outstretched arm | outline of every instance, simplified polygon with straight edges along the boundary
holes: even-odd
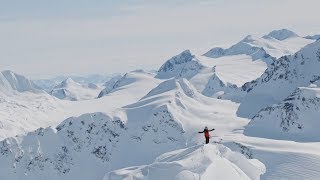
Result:
[[[204,131],[200,132],[197,133],[203,133]]]
[[[210,130],[208,131],[211,131],[216,130],[214,128]]]

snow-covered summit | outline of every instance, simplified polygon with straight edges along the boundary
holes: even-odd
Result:
[[[71,101],[86,100],[96,98],[99,92],[100,92],[100,88],[97,85],[91,84],[86,85],[80,84],[74,81],[70,78],[67,78],[67,79],[63,81],[52,89],[50,92],[50,94],[60,99],[71,100]]]
[[[174,77],[182,78],[186,78],[188,79],[192,77],[196,74],[202,69],[204,68],[204,67],[195,56],[194,54],[193,56],[189,50],[186,50],[181,53],[175,56],[168,60],[162,65],[158,71],[158,73],[155,77],[161,79],[166,79]]]
[[[155,78],[153,73],[151,73],[139,70],[136,70],[134,71],[129,72],[122,76],[118,76],[112,79],[104,84],[105,88],[99,93],[98,98],[100,98],[109,94],[125,88],[134,86],[139,82],[145,82],[147,85],[147,81]]]
[[[9,93],[14,91],[23,92],[27,91],[38,92],[40,91],[38,87],[31,81],[25,77],[21,75],[15,73],[11,71],[7,70],[8,71],[4,71],[0,72],[0,91],[2,91],[4,93]]]
[[[288,38],[299,37],[299,35],[298,35],[294,32],[287,29],[283,29],[279,30],[275,30],[271,32],[267,35],[266,35],[262,37],[266,39],[271,38],[273,38],[278,40],[281,41],[288,39]]]
[[[262,163],[255,159],[247,159],[241,154],[233,152],[228,148],[222,145],[207,144],[209,145],[198,145],[166,153],[158,157],[152,164],[148,165],[124,168],[108,173],[104,178],[104,180],[122,179],[149,179],[158,180],[165,179],[186,180],[201,179],[205,180],[220,179],[249,179],[256,180],[260,179],[260,175],[265,172],[265,167]]]

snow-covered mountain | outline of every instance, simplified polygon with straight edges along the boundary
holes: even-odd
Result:
[[[266,107],[280,102],[292,93],[296,88],[301,87],[306,87],[310,85],[310,83],[318,79],[320,75],[320,70],[319,72],[320,64],[320,41],[317,41],[309,45],[308,45],[293,55],[289,56],[285,56],[276,61],[273,66],[269,68],[261,77],[245,86],[248,93],[239,108],[238,113],[241,116],[248,117],[252,117],[262,109]]]
[[[100,89],[97,85],[91,83],[86,85],[80,84],[74,81],[70,78],[68,78],[53,88],[50,92],[50,94],[60,99],[75,101],[92,99],[97,97],[99,92],[101,91],[101,87]]]
[[[249,36],[229,49],[215,48],[213,57],[197,56],[186,50],[166,61],[156,73],[149,73],[141,70],[133,71],[105,82],[103,90],[98,90],[95,84],[82,85],[69,78],[55,87],[55,94],[60,97],[87,99],[87,90],[96,89],[96,93],[85,101],[71,101],[61,100],[41,91],[29,80],[11,73],[1,73],[0,82],[1,90],[10,94],[0,93],[0,179],[81,179],[202,179],[206,180],[217,179],[317,179],[320,175],[320,148],[317,128],[320,104],[320,42],[311,37],[303,38],[286,29],[272,32],[260,38]],[[199,133],[205,126],[216,129],[211,132],[210,144],[203,145],[204,137]],[[267,65],[268,59],[273,61]],[[277,59],[281,55],[287,55]]]
[[[299,36],[295,33],[289,30],[284,29],[280,30],[276,30],[271,32],[267,35],[263,36],[262,38],[256,37],[250,35],[246,37],[238,43],[234,45],[229,48],[225,49],[217,47],[212,49],[203,55],[212,58],[218,58],[224,56],[228,56],[244,54],[252,57],[252,60],[256,60],[261,59],[269,65],[276,59],[281,57],[281,56],[294,54],[296,52],[306,45],[315,41],[313,40],[304,38]]]
[[[241,124],[243,125],[247,122],[238,118],[237,122],[226,127],[224,123],[235,120],[229,117],[230,110],[235,113],[236,107],[233,103],[214,99],[209,100],[202,96],[186,79],[171,79],[161,83],[140,100],[124,107],[111,116],[104,113],[98,113],[86,114],[76,118],[68,118],[55,128],[41,128],[24,136],[20,136],[6,139],[0,143],[0,168],[0,173],[4,178],[17,179],[21,177],[25,179],[43,178],[48,179],[102,179],[105,174],[112,170],[129,166],[152,163],[156,157],[161,154],[188,146],[198,144],[201,139],[193,137],[197,134],[193,128],[201,129],[205,123],[220,129],[216,132],[223,135],[231,132]],[[217,165],[227,166],[234,172],[240,168],[243,173],[239,174],[233,173],[233,177],[257,177],[264,171],[248,170],[246,166],[238,164],[224,156],[221,149],[212,144],[207,151],[214,150],[222,154],[214,157],[221,158]],[[241,154],[235,155],[239,162],[250,164]],[[190,154],[190,158],[198,158],[200,145],[196,153]],[[212,106],[218,112],[214,115],[210,114]],[[201,168],[210,170],[210,165],[206,164]],[[95,170],[86,171],[88,167]],[[222,110],[228,105],[228,110]],[[224,104],[221,110],[220,104]],[[213,118],[217,120],[209,122]],[[205,155],[204,159],[209,157]]]
[[[282,139],[298,141],[307,141],[311,142],[320,140],[318,133],[319,132],[317,127],[319,126],[318,118],[320,115],[320,89],[318,85],[312,84],[311,87],[305,88],[299,88],[295,90],[292,94],[285,99],[279,103],[268,107],[261,110],[258,114],[254,116],[252,121],[250,122],[245,131],[245,134],[248,135],[267,138],[278,139]]]
[[[181,53],[173,57],[165,62],[160,68],[157,73],[156,78],[165,79],[171,78],[173,77],[190,79],[202,69],[204,68],[204,67],[195,56],[194,54],[193,56],[189,50],[186,50]]]
[[[4,72],[0,72],[0,91],[3,93],[12,93],[16,91],[19,92],[31,91],[32,92],[37,92],[41,91],[39,89],[33,82],[21,75],[19,75],[11,71],[2,71]]]
[[[272,38],[276,39],[280,41],[281,41],[291,38],[300,37],[297,34],[292,31],[286,29],[283,29],[279,30],[275,30],[271,32],[267,35],[263,36],[263,38],[267,39]]]
[[[100,98],[114,92],[124,88],[126,88],[129,86],[135,86],[136,83],[139,82],[145,81],[147,79],[153,79],[154,75],[155,74],[139,70],[134,70],[136,71],[129,72],[122,76],[117,76],[113,78],[109,81],[104,84],[105,88],[99,93],[98,98]]]

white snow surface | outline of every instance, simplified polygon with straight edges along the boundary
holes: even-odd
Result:
[[[255,180],[260,179],[261,174],[265,173],[265,168],[263,164],[254,159],[246,159],[242,154],[233,152],[228,148],[222,145],[209,144],[207,145],[198,145],[188,148],[166,153],[156,158],[155,162],[149,165],[124,168],[119,170],[108,173],[104,178],[104,180],[129,180],[133,179],[140,180],[148,179],[159,180],[163,179],[188,180],[196,180],[200,179],[204,180],[219,179],[250,179]]]

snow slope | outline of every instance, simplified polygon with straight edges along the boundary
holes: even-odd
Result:
[[[136,82],[144,81],[146,79],[150,79],[154,77],[154,74],[138,70],[130,72],[122,76],[118,76],[105,83],[105,88],[99,93],[98,98],[100,98],[109,94],[110,93],[123,89],[129,86],[134,86]]]
[[[293,92],[296,88],[301,87],[305,87],[309,86],[311,82],[315,81],[319,78],[320,74],[319,68],[320,64],[320,41],[317,41],[309,45],[308,45],[298,52],[291,56],[285,56],[281,58],[275,62],[274,66],[270,67],[261,77],[249,84],[246,88],[248,92],[244,100],[241,104],[238,111],[238,115],[245,117],[252,117],[262,109],[273,104],[279,103]]]
[[[70,78],[68,78],[53,88],[50,92],[50,94],[60,99],[75,101],[92,99],[97,97],[99,92],[101,91],[101,87],[100,89],[97,85],[91,83],[86,85],[80,84],[74,81]]]
[[[111,180],[122,179],[126,180],[133,179],[139,180],[148,179],[158,180],[165,179],[188,180],[204,179],[202,180],[221,179],[250,179],[255,180],[260,179],[260,175],[265,172],[265,168],[263,164],[256,160],[252,159],[247,159],[239,153],[235,153],[223,145],[207,144],[209,145],[198,145],[184,149],[166,153],[158,157],[152,164],[143,166],[125,168],[108,173],[104,178],[104,180]]]

